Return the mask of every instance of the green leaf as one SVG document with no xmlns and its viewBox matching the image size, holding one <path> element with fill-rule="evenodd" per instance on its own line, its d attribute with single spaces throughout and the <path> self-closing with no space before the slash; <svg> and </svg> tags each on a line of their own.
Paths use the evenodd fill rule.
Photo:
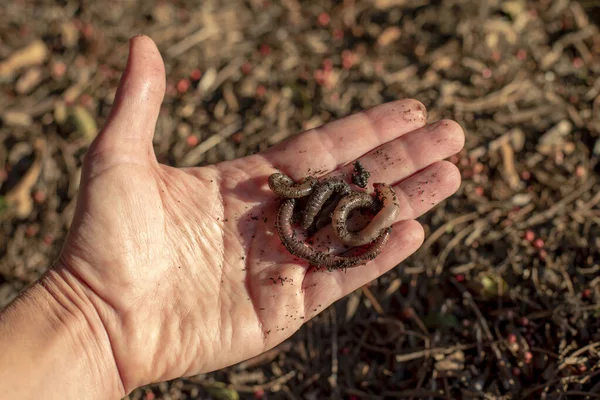
<svg viewBox="0 0 600 400">
<path fill-rule="evenodd" d="M 239 393 L 235 390 L 227 387 L 225 383 L 220 382 L 216 382 L 209 385 L 204 385 L 204 387 L 211 396 L 218 400 L 239 400 Z"/>
<path fill-rule="evenodd" d="M 492 297 L 496 297 L 507 294 L 508 290 L 508 285 L 506 281 L 499 275 L 489 273 L 491 274 L 483 274 L 479 276 L 480 283 L 482 287 L 481 294 L 485 296 Z"/>
<path fill-rule="evenodd" d="M 90 143 L 96 136 L 98 130 L 96 123 L 94 119 L 91 115 L 86 109 L 82 107 L 77 105 L 71 110 L 71 114 L 77 130 L 78 134 L 82 136 Z"/>
</svg>

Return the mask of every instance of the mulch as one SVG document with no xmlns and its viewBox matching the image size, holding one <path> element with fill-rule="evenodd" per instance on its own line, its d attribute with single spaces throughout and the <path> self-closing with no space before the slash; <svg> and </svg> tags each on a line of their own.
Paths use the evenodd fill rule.
<svg viewBox="0 0 600 400">
<path fill-rule="evenodd" d="M 600 398 L 600 166 L 600 5 L 591 0 L 557 0 L 484 2 L 475 0 L 267 1 L 127 1 L 111 3 L 64 1 L 59 5 L 48 2 L 34 6 L 25 1 L 6 3 L 0 11 L 0 309 L 44 271 L 57 255 L 73 215 L 83 153 L 107 117 L 127 55 L 127 39 L 142 32 L 156 40 L 167 67 L 167 91 L 153 144 L 160 161 L 175 166 L 200 166 L 259 152 L 298 132 L 390 100 L 412 97 L 427 105 L 430 122 L 444 117 L 458 121 L 466 132 L 465 150 L 451 160 L 460 167 L 463 182 L 457 194 L 420 219 L 427 233 L 423 247 L 394 270 L 329 307 L 280 346 L 256 358 L 213 373 L 151 385 L 131 393 L 129 399 L 246 398 L 318 399 L 322 398 L 477 399 Z"/>
</svg>

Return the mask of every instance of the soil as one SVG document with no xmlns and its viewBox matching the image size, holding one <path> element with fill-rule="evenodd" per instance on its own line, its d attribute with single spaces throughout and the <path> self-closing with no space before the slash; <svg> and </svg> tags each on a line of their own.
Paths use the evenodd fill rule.
<svg viewBox="0 0 600 400">
<path fill-rule="evenodd" d="M 517 399 L 600 398 L 600 164 L 600 5 L 594 0 L 521 0 L 501 1 L 455 0 L 285 1 L 255 0 L 158 1 L 64 2 L 7 2 L 0 11 L 0 309 L 42 273 L 57 256 L 73 215 L 83 153 L 108 115 L 127 56 L 127 39 L 140 32 L 153 37 L 160 49 L 167 68 L 167 90 L 153 145 L 161 162 L 178 167 L 204 165 L 259 152 L 299 132 L 384 102 L 407 97 L 418 99 L 428 108 L 430 122 L 445 118 L 456 120 L 466 132 L 465 150 L 450 160 L 460 167 L 463 181 L 458 193 L 419 219 L 426 231 L 425 242 L 418 252 L 388 273 L 325 309 L 283 344 L 256 358 L 213 373 L 151 385 L 132 392 L 129 399 L 319 399 L 323 398 L 366 399 Z"/>
<path fill-rule="evenodd" d="M 366 170 L 364 166 L 360 162 L 359 160 L 352 164 L 354 165 L 354 170 L 351 179 L 352 183 L 362 188 L 366 188 L 368 184 L 368 180 L 370 176 L 370 172 Z"/>
</svg>

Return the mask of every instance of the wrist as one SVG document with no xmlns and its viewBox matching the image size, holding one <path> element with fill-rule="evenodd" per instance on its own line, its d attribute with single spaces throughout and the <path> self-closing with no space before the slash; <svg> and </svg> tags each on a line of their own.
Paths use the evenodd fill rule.
<svg viewBox="0 0 600 400">
<path fill-rule="evenodd" d="M 43 393 L 43 398 L 67 398 L 118 399 L 124 395 L 123 389 L 106 331 L 96 310 L 79 281 L 65 270 L 58 268 L 49 271 L 41 280 L 28 289 L 11 304 L 0 316 L 0 369 L 3 375 L 8 374 L 9 392 L 15 394 L 12 398 L 33 398 Z"/>
</svg>

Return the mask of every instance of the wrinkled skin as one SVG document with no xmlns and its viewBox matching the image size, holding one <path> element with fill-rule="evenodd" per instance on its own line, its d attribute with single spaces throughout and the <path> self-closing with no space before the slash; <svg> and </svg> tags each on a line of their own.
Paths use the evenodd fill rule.
<svg viewBox="0 0 600 400">
<path fill-rule="evenodd" d="M 303 323 L 337 300 L 396 266 L 422 244 L 424 232 L 415 219 L 456 191 L 461 182 L 456 166 L 443 160 L 460 151 L 464 143 L 463 131 L 455 122 L 445 120 L 428 126 L 425 108 L 416 100 L 402 100 L 384 104 L 295 136 L 259 154 L 200 168 L 179 169 L 158 164 L 151 144 L 165 89 L 165 73 L 162 59 L 152 40 L 140 35 L 132 40 L 129 60 L 108 121 L 86 154 L 76 214 L 53 273 L 84 292 L 102 322 L 113 353 L 108 356 L 122 383 L 123 395 L 143 384 L 215 370 L 262 353 L 292 335 Z M 273 224 L 279 202 L 267 186 L 268 176 L 279 169 L 297 181 L 314 170 L 327 171 L 322 176 L 350 175 L 357 158 L 371 173 L 370 181 L 391 183 L 399 198 L 401 210 L 388 245 L 380 256 L 363 267 L 331 272 L 315 269 L 289 255 L 279 241 Z"/>
</svg>

